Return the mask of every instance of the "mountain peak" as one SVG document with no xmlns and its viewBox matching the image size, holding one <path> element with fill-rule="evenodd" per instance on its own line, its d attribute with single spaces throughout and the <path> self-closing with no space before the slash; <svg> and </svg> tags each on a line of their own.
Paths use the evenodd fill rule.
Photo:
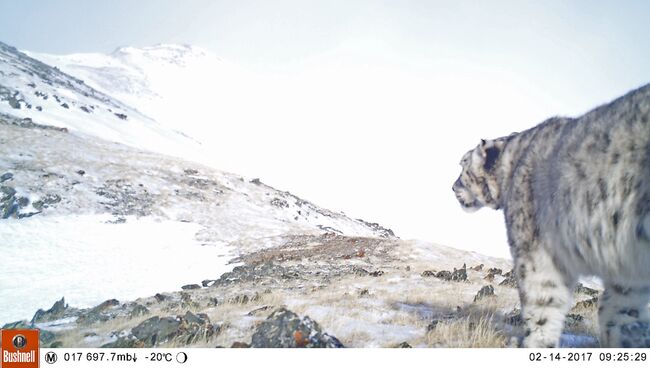
<svg viewBox="0 0 650 368">
<path fill-rule="evenodd" d="M 175 64 L 184 63 L 185 61 L 204 57 L 210 54 L 207 50 L 199 47 L 186 44 L 173 44 L 161 43 L 152 46 L 140 47 L 126 46 L 120 47 L 113 51 L 110 56 L 120 59 L 126 60 L 135 59 L 144 59 L 156 61 L 161 61 Z"/>
</svg>

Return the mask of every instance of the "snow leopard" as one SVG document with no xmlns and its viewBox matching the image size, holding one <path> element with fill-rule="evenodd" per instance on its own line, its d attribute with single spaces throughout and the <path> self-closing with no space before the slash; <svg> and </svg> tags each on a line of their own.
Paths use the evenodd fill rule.
<svg viewBox="0 0 650 368">
<path fill-rule="evenodd" d="M 648 307 L 650 299 L 650 83 L 578 117 L 553 117 L 530 129 L 495 139 L 481 140 L 477 147 L 465 154 L 461 159 L 462 172 L 452 188 L 462 207 L 471 212 L 483 207 L 503 210 L 508 240 L 518 287 L 524 325 L 522 341 L 524 347 L 558 347 L 563 329 L 565 318 L 573 303 L 573 289 L 579 277 L 596 276 L 602 280 L 604 289 L 598 306 L 599 342 L 602 347 L 650 347 L 650 317 Z"/>
</svg>

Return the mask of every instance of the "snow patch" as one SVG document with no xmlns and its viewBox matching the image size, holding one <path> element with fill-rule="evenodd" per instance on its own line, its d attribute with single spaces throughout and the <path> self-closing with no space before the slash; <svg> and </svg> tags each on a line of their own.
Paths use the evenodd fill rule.
<svg viewBox="0 0 650 368">
<path fill-rule="evenodd" d="M 30 319 L 35 311 L 40 308 L 46 309 L 63 296 L 70 305 L 76 307 L 91 307 L 111 298 L 128 300 L 161 292 L 178 290 L 183 284 L 196 283 L 207 278 L 214 278 L 232 269 L 234 265 L 227 265 L 232 249 L 226 246 L 201 246 L 195 239 L 195 234 L 201 229 L 200 225 L 173 221 L 128 217 L 125 224 L 110 224 L 111 216 L 88 215 L 82 216 L 35 217 L 18 220 L 5 220 L 0 228 L 0 251 L 3 255 L 3 271 L 0 275 L 0 321 L 7 322 L 23 319 Z"/>
</svg>

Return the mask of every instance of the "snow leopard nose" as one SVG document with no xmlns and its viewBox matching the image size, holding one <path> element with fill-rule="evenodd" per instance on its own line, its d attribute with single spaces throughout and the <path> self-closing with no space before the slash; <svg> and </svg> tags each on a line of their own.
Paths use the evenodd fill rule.
<svg viewBox="0 0 650 368">
<path fill-rule="evenodd" d="M 452 187 L 452 191 L 456 192 L 458 188 L 462 187 L 462 184 L 459 177 L 454 183 Z"/>
</svg>

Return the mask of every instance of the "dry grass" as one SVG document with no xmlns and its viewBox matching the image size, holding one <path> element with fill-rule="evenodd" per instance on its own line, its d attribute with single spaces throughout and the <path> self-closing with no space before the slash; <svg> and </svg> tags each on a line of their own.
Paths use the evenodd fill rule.
<svg viewBox="0 0 650 368">
<path fill-rule="evenodd" d="M 490 315 L 486 315 L 477 319 L 468 317 L 462 319 L 439 323 L 433 330 L 427 333 L 426 338 L 426 342 L 427 346 L 432 347 L 466 348 L 490 348 L 507 347 L 508 338 L 503 332 L 495 327 L 494 317 Z"/>
<path fill-rule="evenodd" d="M 92 324 L 84 328 L 75 329 L 58 333 L 56 341 L 60 341 L 63 343 L 63 347 L 94 347 L 94 343 L 85 344 L 85 334 L 94 333 L 99 336 L 109 336 L 114 333 L 118 333 L 122 331 L 128 331 L 134 326 L 136 326 L 148 318 L 152 317 L 152 314 L 149 314 L 132 318 L 120 317 L 109 320 L 105 322 Z"/>
<path fill-rule="evenodd" d="M 570 326 L 564 331 L 580 334 L 588 334 L 594 336 L 599 336 L 598 317 L 598 311 L 596 306 L 592 307 L 584 308 L 583 307 L 575 308 L 570 312 L 582 315 L 584 318 L 584 322 Z"/>
</svg>

